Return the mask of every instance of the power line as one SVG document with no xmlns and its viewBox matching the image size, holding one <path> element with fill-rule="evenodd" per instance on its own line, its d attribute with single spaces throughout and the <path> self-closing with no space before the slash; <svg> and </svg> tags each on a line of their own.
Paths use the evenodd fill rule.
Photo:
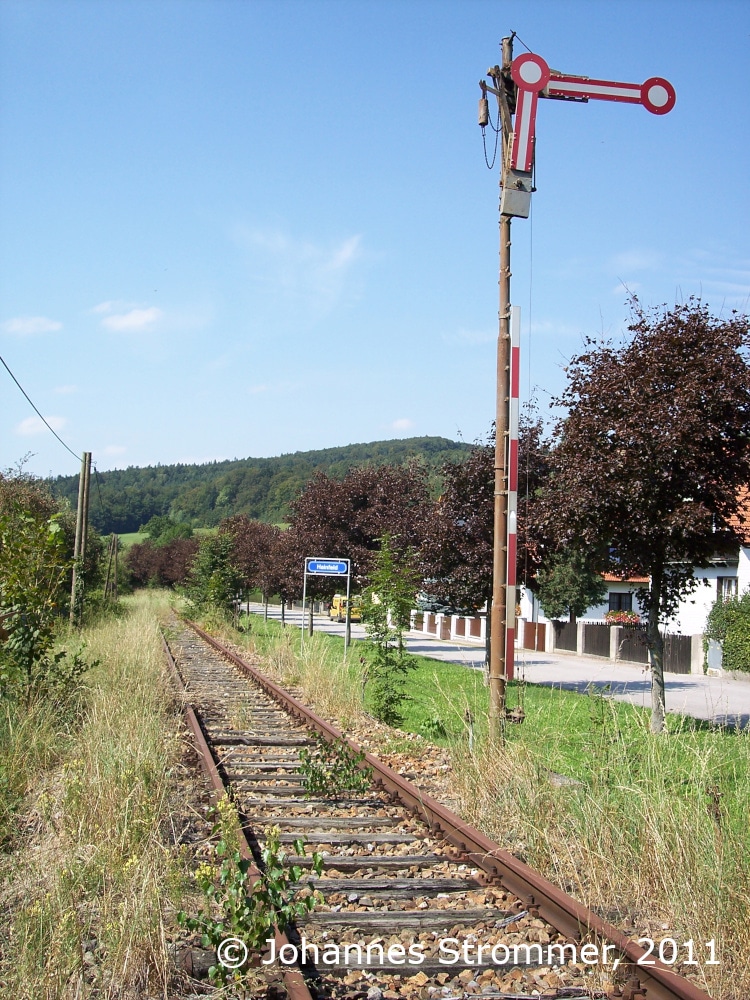
<svg viewBox="0 0 750 1000">
<path fill-rule="evenodd" d="M 11 370 L 1 355 L 0 360 L 14 382 L 28 402 L 47 428 L 49 429 L 54 436 L 63 446 L 76 460 L 80 460 L 80 456 L 78 455 L 68 446 L 51 426 L 33 402 Z"/>
</svg>

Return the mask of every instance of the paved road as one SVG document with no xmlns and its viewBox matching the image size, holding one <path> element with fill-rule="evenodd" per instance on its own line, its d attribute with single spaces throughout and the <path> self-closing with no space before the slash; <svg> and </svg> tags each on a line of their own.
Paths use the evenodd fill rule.
<svg viewBox="0 0 750 1000">
<path fill-rule="evenodd" d="M 533 683 L 585 693 L 591 690 L 601 690 L 618 699 L 649 708 L 651 683 L 650 671 L 643 665 L 616 663 L 595 657 L 561 653 L 546 653 L 518 650 L 516 656 L 516 677 Z M 724 725 L 744 727 L 750 725 L 750 680 L 738 680 L 726 675 L 716 676 L 666 674 L 666 707 L 669 712 L 677 712 Z M 484 669 L 484 647 L 476 644 L 463 644 L 443 641 L 412 632 L 407 637 L 407 648 L 411 652 L 476 669 Z M 324 616 L 314 615 L 314 628 L 343 636 L 344 626 L 330 621 Z M 299 626 L 302 612 L 297 610 L 286 614 L 287 623 Z M 364 638 L 362 625 L 352 624 L 352 640 Z M 269 617 L 280 620 L 279 607 L 269 606 Z M 263 614 L 263 606 L 251 603 L 250 612 Z"/>
</svg>

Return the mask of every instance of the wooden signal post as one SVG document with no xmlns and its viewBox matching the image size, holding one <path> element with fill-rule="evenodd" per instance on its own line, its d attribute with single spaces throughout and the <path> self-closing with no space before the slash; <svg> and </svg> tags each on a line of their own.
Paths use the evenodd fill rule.
<svg viewBox="0 0 750 1000">
<path fill-rule="evenodd" d="M 539 97 L 578 102 L 601 100 L 642 105 L 653 114 L 664 115 L 673 108 L 677 97 L 670 82 L 655 76 L 638 85 L 565 74 L 552 70 L 541 56 L 530 52 L 513 59 L 513 35 L 502 39 L 502 65 L 491 68 L 487 74 L 493 84 L 480 81 L 479 124 L 484 128 L 490 121 L 487 93 L 495 94 L 498 106 L 498 128 L 502 136 L 500 219 L 499 317 L 497 361 L 493 575 L 493 592 L 490 616 L 490 738 L 500 737 L 506 714 L 506 684 L 513 676 L 514 657 L 515 569 L 515 512 L 512 499 L 517 478 L 517 452 L 512 442 L 513 406 L 517 399 L 517 350 L 515 360 L 511 338 L 510 257 L 512 217 L 529 218 L 531 203 L 537 107 Z"/>
</svg>

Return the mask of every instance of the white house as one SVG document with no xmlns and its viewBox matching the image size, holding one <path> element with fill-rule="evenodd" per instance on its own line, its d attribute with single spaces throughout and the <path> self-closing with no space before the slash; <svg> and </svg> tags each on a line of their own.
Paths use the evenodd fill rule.
<svg viewBox="0 0 750 1000">
<path fill-rule="evenodd" d="M 676 614 L 667 624 L 667 631 L 677 634 L 698 635 L 704 632 L 708 614 L 715 601 L 719 598 L 738 596 L 750 587 L 750 546 L 744 547 L 716 556 L 707 568 L 695 568 L 694 573 L 696 588 L 682 602 Z M 607 611 L 620 610 L 640 611 L 635 592 L 648 586 L 648 577 L 622 580 L 610 574 L 603 574 L 608 590 L 607 599 L 600 604 L 589 608 L 578 620 L 586 622 L 602 621 Z M 534 594 L 525 589 L 521 589 L 520 595 L 521 619 L 543 623 L 549 621 Z"/>
</svg>

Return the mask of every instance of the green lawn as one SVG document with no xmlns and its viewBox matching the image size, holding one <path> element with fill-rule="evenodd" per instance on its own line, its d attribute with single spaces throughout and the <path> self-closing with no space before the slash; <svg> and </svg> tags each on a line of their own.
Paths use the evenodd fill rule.
<svg viewBox="0 0 750 1000">
<path fill-rule="evenodd" d="M 132 545 L 142 543 L 148 537 L 145 532 L 131 532 L 118 535 L 121 549 L 125 550 L 129 549 Z"/>
<path fill-rule="evenodd" d="M 507 707 L 522 706 L 525 721 L 506 725 L 506 742 L 524 747 L 545 769 L 588 784 L 637 781 L 656 768 L 662 771 L 661 783 L 665 792 L 692 792 L 697 762 L 704 794 L 738 794 L 747 805 L 750 782 L 750 734 L 719 730 L 705 722 L 674 714 L 667 715 L 668 740 L 649 739 L 649 713 L 644 709 L 621 702 L 600 693 L 582 694 L 513 680 L 507 687 Z M 407 675 L 407 700 L 403 707 L 405 729 L 445 746 L 469 739 L 470 729 L 475 740 L 480 742 L 487 732 L 488 692 L 483 672 L 423 656 L 407 655 L 412 668 Z M 260 652 L 281 632 L 280 624 L 251 615 L 251 628 Z M 343 651 L 343 639 L 318 632 L 333 647 Z M 364 646 L 355 643 L 350 654 L 360 657 Z"/>
<path fill-rule="evenodd" d="M 147 540 L 148 536 L 145 532 L 137 532 L 124 533 L 119 535 L 120 546 L 124 550 L 129 549 L 132 545 L 141 543 Z M 217 533 L 218 528 L 214 527 L 205 528 L 199 527 L 192 530 L 196 536 L 208 535 Z"/>
</svg>

